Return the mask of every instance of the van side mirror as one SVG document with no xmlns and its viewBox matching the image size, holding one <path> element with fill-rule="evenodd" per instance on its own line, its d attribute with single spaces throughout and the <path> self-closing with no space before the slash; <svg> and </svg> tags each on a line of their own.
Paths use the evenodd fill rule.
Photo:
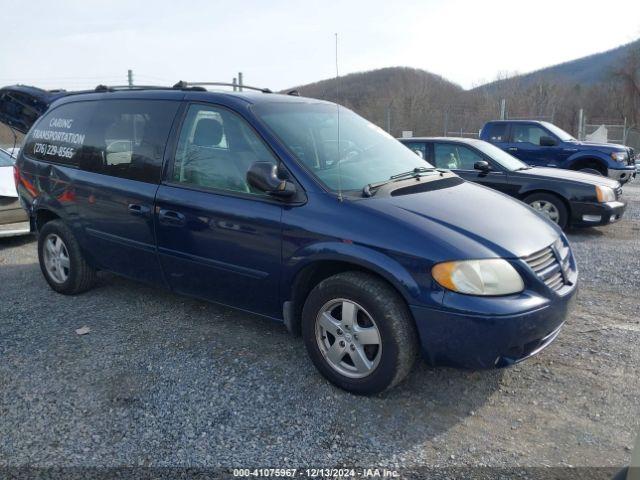
<svg viewBox="0 0 640 480">
<path fill-rule="evenodd" d="M 539 139 L 539 145 L 549 147 L 556 146 L 557 144 L 556 140 L 553 137 L 549 136 L 541 136 Z"/>
<path fill-rule="evenodd" d="M 480 171 L 484 173 L 487 173 L 491 171 L 491 167 L 487 161 L 481 160 L 483 161 L 478 161 L 474 163 L 474 169 Z"/>
<path fill-rule="evenodd" d="M 270 162 L 258 161 L 253 163 L 247 172 L 246 178 L 249 185 L 269 195 L 281 198 L 289 198 L 295 195 L 296 191 L 296 185 L 292 182 L 278 178 L 278 166 Z"/>
</svg>

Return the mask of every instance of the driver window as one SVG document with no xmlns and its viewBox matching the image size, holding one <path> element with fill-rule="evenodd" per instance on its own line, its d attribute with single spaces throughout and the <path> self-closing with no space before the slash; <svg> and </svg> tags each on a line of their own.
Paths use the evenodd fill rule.
<svg viewBox="0 0 640 480">
<path fill-rule="evenodd" d="M 540 145 L 540 138 L 544 136 L 550 136 L 546 131 L 539 127 L 534 125 L 522 125 L 514 124 L 512 127 L 513 135 L 513 142 L 518 143 L 530 143 L 536 145 Z"/>
<path fill-rule="evenodd" d="M 474 164 L 478 161 L 483 160 L 482 156 L 470 149 L 464 146 L 451 144 L 435 144 L 434 150 L 436 167 L 447 169 L 474 170 Z"/>
<path fill-rule="evenodd" d="M 206 188 L 264 195 L 246 182 L 246 175 L 253 162 L 266 161 L 274 164 L 278 163 L 275 157 L 244 119 L 224 108 L 199 105 L 192 105 L 189 109 L 181 129 L 173 170 L 173 180 L 177 182 Z"/>
</svg>

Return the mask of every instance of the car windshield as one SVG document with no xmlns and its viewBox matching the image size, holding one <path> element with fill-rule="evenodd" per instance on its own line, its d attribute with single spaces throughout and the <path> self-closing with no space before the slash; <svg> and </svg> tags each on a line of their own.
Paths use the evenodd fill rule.
<svg viewBox="0 0 640 480">
<path fill-rule="evenodd" d="M 555 125 L 547 122 L 541 122 L 548 130 L 556 136 L 562 141 L 576 141 L 576 139 L 568 133 Z"/>
<path fill-rule="evenodd" d="M 500 164 L 504 168 L 509 171 L 514 171 L 528 168 L 528 165 L 499 148 L 490 143 L 482 141 L 478 141 L 473 143 L 476 148 L 496 162 Z"/>
<path fill-rule="evenodd" d="M 346 108 L 327 103 L 282 103 L 263 104 L 255 106 L 254 111 L 281 140 L 296 157 L 331 191 L 361 191 L 365 185 L 386 181 L 392 176 L 419 168 L 431 166 L 384 131 Z"/>
<path fill-rule="evenodd" d="M 4 150 L 0 149 L 0 167 L 5 166 L 12 166 L 14 163 L 14 159 L 9 153 Z"/>
</svg>

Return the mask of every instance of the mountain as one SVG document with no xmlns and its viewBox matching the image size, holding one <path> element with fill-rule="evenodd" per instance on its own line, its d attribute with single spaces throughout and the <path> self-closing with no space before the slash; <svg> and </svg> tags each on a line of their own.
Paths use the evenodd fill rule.
<svg viewBox="0 0 640 480">
<path fill-rule="evenodd" d="M 640 39 L 607 51 L 594 54 L 548 67 L 528 73 L 488 83 L 475 88 L 474 90 L 491 92 L 497 90 L 504 84 L 518 82 L 521 87 L 527 87 L 542 82 L 548 82 L 563 83 L 573 85 L 590 86 L 607 81 L 612 71 L 619 67 L 632 50 L 640 48 Z"/>
<path fill-rule="evenodd" d="M 332 101 L 346 106 L 373 122 L 397 135 L 403 130 L 412 130 L 416 133 L 425 133 L 435 128 L 441 129 L 446 102 L 465 93 L 464 89 L 438 75 L 419 69 L 404 67 L 389 67 L 370 71 L 354 73 L 343 76 L 287 89 L 284 91 L 296 90 L 303 96 Z"/>
<path fill-rule="evenodd" d="M 466 90 L 442 77 L 423 70 L 405 67 L 392 67 L 356 73 L 287 89 L 295 89 L 303 96 L 333 101 L 346 106 L 396 136 L 400 136 L 405 131 L 412 131 L 414 135 L 475 135 L 486 121 L 499 118 L 504 99 L 506 117 L 511 118 L 536 118 L 547 119 L 576 135 L 580 111 L 591 120 L 605 119 L 621 124 L 626 116 L 627 124 L 636 128 L 640 123 L 640 91 L 636 92 L 619 78 L 614 81 L 612 72 L 623 67 L 640 75 L 640 39 L 620 47 L 525 74 L 492 82 L 470 90 Z M 631 52 L 636 52 L 637 62 L 631 59 Z"/>
</svg>

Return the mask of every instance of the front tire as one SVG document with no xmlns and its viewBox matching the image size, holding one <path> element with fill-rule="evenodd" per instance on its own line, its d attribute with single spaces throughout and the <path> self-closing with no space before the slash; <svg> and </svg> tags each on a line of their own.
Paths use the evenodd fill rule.
<svg viewBox="0 0 640 480">
<path fill-rule="evenodd" d="M 52 289 L 59 293 L 70 295 L 81 293 L 91 288 L 95 282 L 96 274 L 95 270 L 87 264 L 76 238 L 68 227 L 60 220 L 52 220 L 44 225 L 38 234 L 38 256 L 42 273 Z"/>
<path fill-rule="evenodd" d="M 413 320 L 404 301 L 392 287 L 374 275 L 361 272 L 344 272 L 323 280 L 308 295 L 302 313 L 302 334 L 309 356 L 322 375 L 337 386 L 352 393 L 366 395 L 378 393 L 395 386 L 407 376 L 415 361 L 418 351 L 418 337 Z"/>
<path fill-rule="evenodd" d="M 558 225 L 563 231 L 568 227 L 568 210 L 562 199 L 553 194 L 547 193 L 535 193 L 528 196 L 522 200 L 532 208 Z"/>
</svg>

